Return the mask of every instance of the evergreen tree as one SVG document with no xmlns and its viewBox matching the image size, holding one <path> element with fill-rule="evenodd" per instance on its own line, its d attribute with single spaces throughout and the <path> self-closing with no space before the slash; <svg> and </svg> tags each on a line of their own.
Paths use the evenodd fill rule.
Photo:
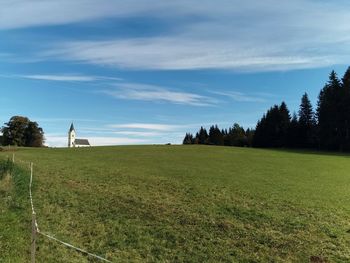
<svg viewBox="0 0 350 263">
<path fill-rule="evenodd" d="M 223 129 L 222 132 L 224 141 L 224 145 L 227 146 L 232 146 L 230 143 L 229 135 L 230 129 L 229 130 L 225 129 Z"/>
<path fill-rule="evenodd" d="M 209 132 L 209 144 L 216 145 L 224 145 L 224 138 L 222 133 L 216 124 L 215 126 L 211 126 Z"/>
<path fill-rule="evenodd" d="M 288 143 L 288 131 L 290 123 L 290 116 L 289 111 L 285 102 L 284 103 L 283 101 L 279 107 L 278 117 L 279 116 L 277 123 L 275 124 L 277 128 L 278 132 L 277 133 L 277 140 L 276 147 L 286 147 Z"/>
<path fill-rule="evenodd" d="M 201 127 L 199 131 L 196 133 L 195 137 L 190 133 L 186 133 L 186 134 L 183 140 L 183 144 L 204 144 L 215 145 L 238 146 L 242 147 L 247 146 L 252 147 L 253 143 L 254 130 L 248 129 L 245 131 L 239 124 L 235 123 L 232 127 L 228 129 L 222 129 L 221 131 L 217 125 L 212 125 L 209 130 L 209 135 L 205 128 Z"/>
<path fill-rule="evenodd" d="M 293 148 L 295 148 L 300 147 L 300 143 L 301 139 L 300 138 L 299 123 L 298 118 L 295 112 L 294 112 L 289 125 L 287 138 L 288 138 L 287 146 Z"/>
<path fill-rule="evenodd" d="M 350 149 L 350 66 L 345 73 L 342 79 L 343 90 L 342 99 L 341 106 L 342 104 L 341 112 L 342 110 L 342 116 L 343 130 L 342 134 L 343 140 L 342 145 L 343 143 L 343 149 L 349 151 Z"/>
<path fill-rule="evenodd" d="M 253 140 L 255 131 L 253 129 L 249 129 L 249 128 L 245 131 L 246 137 L 246 146 L 248 147 L 252 147 L 253 145 Z"/>
<path fill-rule="evenodd" d="M 199 144 L 199 133 L 197 132 L 193 140 L 193 144 Z"/>
<path fill-rule="evenodd" d="M 229 145 L 234 146 L 238 146 L 242 147 L 246 145 L 247 145 L 247 140 L 246 136 L 245 131 L 239 124 L 235 123 L 232 128 L 230 128 L 228 135 L 229 141 Z"/>
<path fill-rule="evenodd" d="M 266 115 L 264 114 L 262 118 L 258 121 L 256 126 L 254 135 L 253 140 L 253 147 L 267 147 L 268 142 L 266 136 L 265 138 L 266 128 L 265 130 L 266 124 Z"/>
<path fill-rule="evenodd" d="M 315 146 L 315 124 L 316 126 L 315 118 L 311 103 L 308 97 L 307 93 L 305 93 L 302 97 L 299 112 L 299 130 L 298 128 L 299 140 L 298 144 L 301 148 L 302 147 L 310 148 Z"/>
<path fill-rule="evenodd" d="M 201 144 L 207 144 L 208 140 L 208 134 L 206 129 L 202 127 L 201 127 L 198 134 L 198 143 Z"/>
<path fill-rule="evenodd" d="M 280 106 L 276 105 L 270 108 L 267 112 L 257 124 L 253 140 L 253 145 L 256 147 L 286 147 L 288 140 L 288 132 L 290 121 L 290 116 L 289 111 L 285 102 L 282 102 Z"/>
<path fill-rule="evenodd" d="M 190 133 L 186 133 L 185 138 L 183 140 L 183 144 L 188 145 L 188 144 L 192 144 L 194 143 L 194 139 L 192 134 Z"/>
<path fill-rule="evenodd" d="M 330 150 L 350 150 L 350 66 L 340 81 L 335 71 L 330 72 L 328 81 L 320 92 L 318 98 L 316 114 L 314 112 L 309 98 L 306 92 L 302 97 L 298 112 L 298 116 L 294 113 L 291 119 L 286 103 L 282 102 L 279 106 L 275 105 L 268 110 L 257 123 L 255 130 L 246 129 L 235 123 L 232 128 L 220 130 L 217 125 L 210 127 L 209 134 L 203 127 L 196 133 L 195 140 L 191 134 L 186 134 L 184 143 L 191 143 L 234 146 L 277 147 L 317 147 Z M 7 127 L 3 127 L 4 141 L 6 144 L 10 139 L 15 145 L 20 145 L 24 142 L 25 145 L 34 144 L 25 138 L 28 136 L 21 129 L 12 125 L 9 133 L 10 122 Z M 24 119 L 15 124 L 20 126 L 24 124 L 28 126 L 29 120 Z M 38 127 L 33 128 L 38 130 Z"/>
<path fill-rule="evenodd" d="M 329 76 L 329 80 L 322 90 L 320 91 L 317 110 L 318 128 L 319 146 L 324 149 L 333 150 L 341 150 L 342 142 L 342 132 L 343 128 L 342 125 L 343 113 L 339 112 L 341 111 L 339 105 L 341 105 L 342 97 L 342 85 L 335 72 L 333 70 Z"/>
</svg>

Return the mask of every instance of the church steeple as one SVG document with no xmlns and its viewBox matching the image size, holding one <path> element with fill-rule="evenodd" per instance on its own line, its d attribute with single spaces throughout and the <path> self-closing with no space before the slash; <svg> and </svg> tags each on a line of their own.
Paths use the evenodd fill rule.
<svg viewBox="0 0 350 263">
<path fill-rule="evenodd" d="M 73 123 L 72 123 L 69 130 L 68 135 L 68 147 L 73 147 L 75 146 L 76 134 L 75 129 Z"/>
<path fill-rule="evenodd" d="M 72 121 L 69 131 L 69 132 L 73 132 L 71 131 L 75 130 L 73 123 Z"/>
</svg>

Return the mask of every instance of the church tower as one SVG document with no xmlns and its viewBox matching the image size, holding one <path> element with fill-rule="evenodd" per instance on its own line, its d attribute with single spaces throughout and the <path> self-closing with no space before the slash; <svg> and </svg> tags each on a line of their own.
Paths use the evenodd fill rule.
<svg viewBox="0 0 350 263">
<path fill-rule="evenodd" d="M 68 146 L 69 148 L 74 147 L 75 147 L 75 143 L 76 135 L 75 129 L 73 123 L 72 123 L 69 130 L 68 135 Z"/>
</svg>

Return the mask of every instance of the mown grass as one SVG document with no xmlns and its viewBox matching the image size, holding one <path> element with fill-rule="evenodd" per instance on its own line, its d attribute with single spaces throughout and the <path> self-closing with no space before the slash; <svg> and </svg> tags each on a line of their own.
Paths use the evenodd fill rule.
<svg viewBox="0 0 350 263">
<path fill-rule="evenodd" d="M 37 217 L 41 230 L 116 262 L 308 262 L 312 259 L 330 262 L 350 262 L 350 155 L 337 155 L 238 148 L 199 146 L 124 146 L 120 147 L 102 147 L 82 149 L 19 149 L 16 153 L 16 159 L 34 162 L 34 200 L 37 212 Z M 0 247 L 5 253 L 0 256 L 9 262 L 16 262 L 15 254 L 25 259 L 29 255 L 25 247 L 30 231 L 30 211 L 23 219 L 24 205 L 30 206 L 27 200 L 22 202 L 20 211 L 13 212 L 7 207 L 3 208 L 2 217 L 9 217 L 14 212 L 17 218 L 10 225 L 9 232 L 14 231 L 23 242 L 18 244 L 2 233 L 1 239 L 16 248 Z M 39 236 L 37 258 L 38 262 L 95 262 L 94 260 Z M 0 219 L 0 230 L 6 222 Z"/>
</svg>

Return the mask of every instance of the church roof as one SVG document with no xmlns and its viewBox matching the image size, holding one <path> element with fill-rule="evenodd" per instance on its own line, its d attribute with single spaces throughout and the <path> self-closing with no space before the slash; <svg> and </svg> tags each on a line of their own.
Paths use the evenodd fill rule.
<svg viewBox="0 0 350 263">
<path fill-rule="evenodd" d="M 69 132 L 73 132 L 71 131 L 75 130 L 73 123 L 72 123 L 70 127 Z"/>
<path fill-rule="evenodd" d="M 90 144 L 88 140 L 86 139 L 75 139 L 74 143 L 76 144 L 74 145 L 83 145 L 90 146 Z"/>
</svg>

